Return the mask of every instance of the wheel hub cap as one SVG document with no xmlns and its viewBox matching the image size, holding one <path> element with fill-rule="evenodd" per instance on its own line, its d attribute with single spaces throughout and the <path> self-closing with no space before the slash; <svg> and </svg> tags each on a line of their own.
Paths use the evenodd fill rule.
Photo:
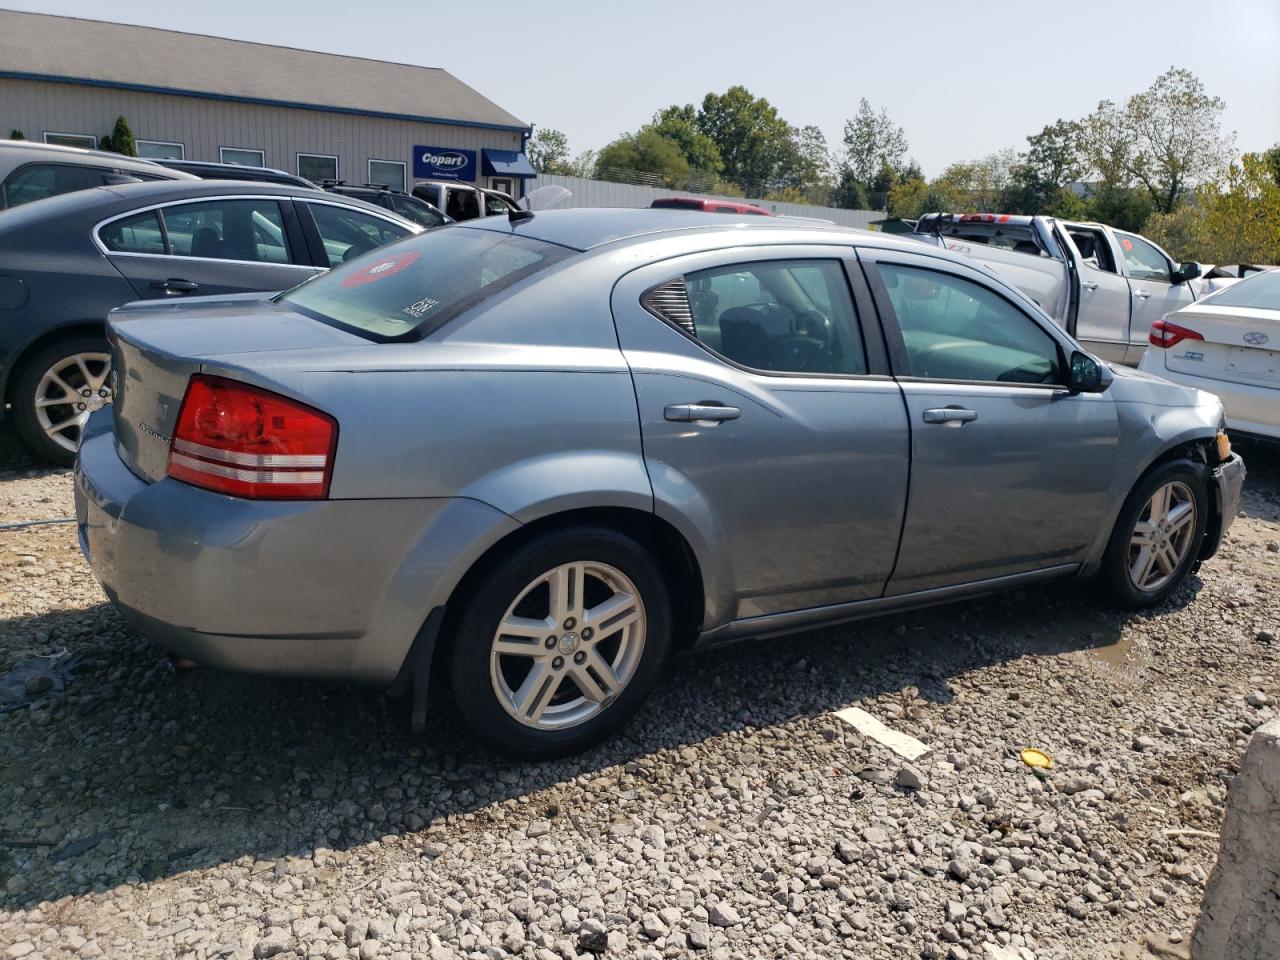
<svg viewBox="0 0 1280 960">
<path fill-rule="evenodd" d="M 503 709 L 522 725 L 541 730 L 565 729 L 586 722 L 604 710 L 620 695 L 634 676 L 642 657 L 646 631 L 645 605 L 632 581 L 617 568 L 596 561 L 579 561 L 558 566 L 535 579 L 522 590 L 500 620 L 491 644 L 490 673 L 493 690 Z"/>
<path fill-rule="evenodd" d="M 84 426 L 89 416 L 112 402 L 112 392 L 110 384 L 110 354 L 93 352 L 72 355 L 53 365 L 43 375 L 32 398 L 36 422 L 48 437 L 59 446 L 73 452 L 78 448 Z"/>
<path fill-rule="evenodd" d="M 1153 592 L 1165 586 L 1181 567 L 1192 547 L 1196 523 L 1196 500 L 1189 487 L 1180 481 L 1173 481 L 1155 490 L 1141 511 L 1132 531 L 1128 555 L 1129 575 L 1134 586 L 1145 592 Z"/>
</svg>

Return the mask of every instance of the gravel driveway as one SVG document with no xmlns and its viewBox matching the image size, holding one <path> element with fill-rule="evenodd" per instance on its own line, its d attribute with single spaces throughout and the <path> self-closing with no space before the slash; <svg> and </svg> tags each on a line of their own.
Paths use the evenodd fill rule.
<svg viewBox="0 0 1280 960">
<path fill-rule="evenodd" d="M 1146 942 L 1174 957 L 1185 950 L 1215 851 L 1225 791 L 1251 730 L 1276 713 L 1280 571 L 1280 454 L 1245 450 L 1251 471 L 1243 511 L 1221 552 L 1170 605 L 1149 616 L 1121 615 L 1076 586 L 1060 586 L 684 657 L 623 737 L 574 759 L 543 765 L 517 765 L 482 753 L 439 709 L 422 739 L 408 736 L 375 690 L 188 670 L 122 626 L 81 561 L 72 524 L 0 530 L 0 690 L 24 705 L 0 714 L 0 957 L 395 958 L 915 957 L 990 960 L 1148 956 Z M 0 523 L 71 515 L 70 474 L 29 464 L 0 437 Z M 912 765 L 832 715 L 854 705 L 931 749 Z M 1048 751 L 1057 765 L 1039 779 L 1017 757 L 1024 746 Z"/>
</svg>

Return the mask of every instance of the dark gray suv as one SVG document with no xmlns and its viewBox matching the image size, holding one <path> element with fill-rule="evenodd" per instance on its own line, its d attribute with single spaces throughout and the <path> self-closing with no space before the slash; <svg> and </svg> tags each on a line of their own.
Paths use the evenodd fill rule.
<svg viewBox="0 0 1280 960">
<path fill-rule="evenodd" d="M 166 168 L 149 160 L 128 157 L 110 152 L 26 141 L 0 140 L 0 211 L 53 196 L 104 185 L 140 181 L 195 179 L 190 174 Z"/>
</svg>

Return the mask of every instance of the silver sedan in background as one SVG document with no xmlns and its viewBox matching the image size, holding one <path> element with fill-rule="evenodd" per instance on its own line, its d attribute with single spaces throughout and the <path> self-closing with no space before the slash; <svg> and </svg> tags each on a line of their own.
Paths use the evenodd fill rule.
<svg viewBox="0 0 1280 960">
<path fill-rule="evenodd" d="M 1097 576 L 1125 606 L 1162 603 L 1215 548 L 1236 514 L 1245 470 L 1222 430 L 1223 408 L 1214 396 L 1097 362 L 1021 293 L 956 255 L 892 237 L 787 220 L 674 211 L 590 209 L 484 218 L 405 240 L 278 296 L 134 305 L 112 315 L 116 404 L 90 418 L 75 474 L 81 547 L 110 597 L 137 628 L 186 657 L 231 669 L 361 680 L 412 694 L 418 715 L 439 678 L 475 736 L 507 753 L 541 758 L 580 749 L 611 733 L 639 708 L 673 649 L 846 621 L 1044 581 Z"/>
</svg>

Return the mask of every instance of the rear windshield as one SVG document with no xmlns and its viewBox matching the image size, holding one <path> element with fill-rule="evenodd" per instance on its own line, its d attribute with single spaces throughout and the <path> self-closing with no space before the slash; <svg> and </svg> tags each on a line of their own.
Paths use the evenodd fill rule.
<svg viewBox="0 0 1280 960">
<path fill-rule="evenodd" d="M 380 341 L 419 339 L 457 315 L 502 290 L 573 254 L 570 248 L 503 232 L 449 227 L 410 237 L 359 257 L 280 296 L 281 300 L 308 316 Z"/>
<path fill-rule="evenodd" d="M 1210 298 L 1207 302 L 1215 306 L 1240 307 L 1280 310 L 1280 270 L 1271 270 L 1245 279 L 1229 286 L 1219 293 Z"/>
</svg>

